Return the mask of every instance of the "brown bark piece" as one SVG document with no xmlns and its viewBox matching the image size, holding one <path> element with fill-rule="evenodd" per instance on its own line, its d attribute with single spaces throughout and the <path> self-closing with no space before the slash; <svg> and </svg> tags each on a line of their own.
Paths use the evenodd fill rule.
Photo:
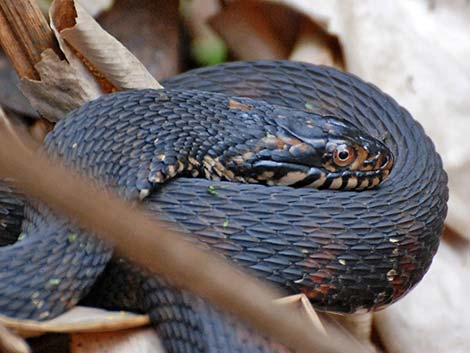
<svg viewBox="0 0 470 353">
<path fill-rule="evenodd" d="M 35 64 L 41 60 L 41 54 L 45 49 L 50 48 L 59 54 L 60 52 L 52 32 L 38 6 L 35 1 L 27 0 L 0 0 L 0 42 L 6 53 L 10 58 L 16 71 L 21 78 L 39 79 L 39 76 L 34 67 Z"/>
</svg>

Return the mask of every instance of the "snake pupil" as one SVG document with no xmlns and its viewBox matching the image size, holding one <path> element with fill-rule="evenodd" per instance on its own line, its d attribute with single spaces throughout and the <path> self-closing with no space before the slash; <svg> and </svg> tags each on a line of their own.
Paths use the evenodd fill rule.
<svg viewBox="0 0 470 353">
<path fill-rule="evenodd" d="M 338 156 L 340 160 L 345 160 L 349 157 L 349 153 L 346 151 L 343 151 L 339 152 Z"/>
</svg>

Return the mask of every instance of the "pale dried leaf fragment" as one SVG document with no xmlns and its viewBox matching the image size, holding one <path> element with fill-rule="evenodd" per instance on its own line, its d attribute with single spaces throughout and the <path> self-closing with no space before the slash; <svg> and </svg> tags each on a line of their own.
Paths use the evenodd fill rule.
<svg viewBox="0 0 470 353">
<path fill-rule="evenodd" d="M 292 312 L 296 312 L 301 315 L 307 318 L 312 324 L 312 328 L 315 328 L 326 335 L 327 333 L 324 326 L 319 317 L 315 311 L 311 303 L 305 294 L 298 294 L 280 298 L 274 301 L 278 305 L 282 305 L 288 307 Z"/>
<path fill-rule="evenodd" d="M 327 322 L 325 324 L 327 331 L 329 327 L 335 327 L 343 330 L 352 338 L 357 340 L 363 344 L 373 349 L 373 345 L 371 341 L 372 333 L 373 313 L 369 312 L 363 313 L 358 313 L 347 315 L 338 314 L 334 313 L 323 313 L 324 316 L 328 318 Z"/>
<path fill-rule="evenodd" d="M 21 80 L 19 87 L 23 93 L 29 100 L 32 106 L 45 118 L 54 122 L 64 117 L 67 113 L 83 104 L 100 96 L 101 92 L 96 90 L 93 82 L 79 75 L 75 69 L 65 60 L 61 60 L 52 49 L 47 49 L 41 54 L 42 60 L 34 66 L 42 79 L 39 81 L 25 78 Z"/>
<path fill-rule="evenodd" d="M 5 353 L 30 353 L 31 351 L 29 347 L 24 340 L 8 330 L 0 324 L 0 352 Z"/>
<path fill-rule="evenodd" d="M 63 3 L 55 1 L 50 10 L 50 15 L 52 23 L 59 29 L 60 36 L 72 47 L 87 59 L 96 70 L 103 75 L 118 89 L 136 89 L 151 88 L 158 89 L 163 87 L 153 77 L 139 60 L 117 40 L 103 29 L 78 3 L 74 3 L 76 15 L 74 20 L 75 24 L 72 27 L 62 28 L 56 25 L 59 20 L 57 13 L 60 13 L 59 6 Z"/>
<path fill-rule="evenodd" d="M 24 337 L 31 337 L 40 335 L 49 332 L 63 333 L 104 332 L 116 331 L 148 325 L 150 321 L 148 315 L 140 315 L 122 311 L 109 311 L 101 309 L 84 307 L 78 306 L 53 319 L 44 321 L 24 320 L 19 320 L 6 317 L 0 315 L 0 323 L 17 332 Z"/>
<path fill-rule="evenodd" d="M 65 41 L 60 34 L 55 23 L 52 19 L 52 12 L 55 8 L 54 3 L 50 8 L 50 26 L 58 42 L 60 48 L 62 52 L 65 56 L 68 62 L 73 68 L 77 72 L 77 76 L 83 77 L 83 79 L 88 81 L 90 85 L 92 85 L 96 92 L 100 92 L 97 95 L 103 94 L 99 84 L 95 79 L 93 75 L 84 63 L 77 57 L 76 53 Z M 69 17 L 73 16 L 73 13 L 67 12 L 61 14 L 61 21 L 65 21 L 67 22 L 71 20 Z"/>
<path fill-rule="evenodd" d="M 112 353 L 165 353 L 155 329 L 150 328 L 144 329 L 135 329 L 118 332 L 98 333 L 77 334 L 71 335 L 71 353 L 99 353 L 103 352 Z"/>
</svg>

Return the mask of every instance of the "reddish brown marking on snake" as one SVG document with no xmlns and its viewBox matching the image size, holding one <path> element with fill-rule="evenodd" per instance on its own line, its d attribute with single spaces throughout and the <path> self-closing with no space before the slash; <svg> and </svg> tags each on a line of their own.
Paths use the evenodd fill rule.
<svg viewBox="0 0 470 353">
<path fill-rule="evenodd" d="M 266 148 L 271 149 L 283 149 L 286 143 L 281 139 L 275 136 L 270 135 L 262 139 L 262 142 Z"/>
<path fill-rule="evenodd" d="M 242 103 L 232 99 L 230 99 L 229 102 L 229 108 L 243 111 L 249 111 L 251 110 L 251 106 Z"/>
<path fill-rule="evenodd" d="M 332 278 L 332 272 L 323 269 L 309 276 L 309 277 L 314 283 L 319 284 L 314 288 L 300 288 L 301 292 L 311 299 L 318 297 L 318 296 L 323 297 L 327 296 L 329 292 L 335 288 L 332 283 L 322 283 L 327 279 Z"/>
<path fill-rule="evenodd" d="M 300 143 L 302 144 L 298 144 L 296 147 L 299 151 L 304 152 L 310 151 L 309 150 L 310 148 L 308 144 L 304 143 Z"/>
<path fill-rule="evenodd" d="M 321 269 L 312 274 L 309 275 L 309 278 L 314 282 L 318 284 L 323 284 L 325 281 L 325 279 L 329 279 L 332 278 L 332 274 L 330 270 L 326 269 Z"/>
<path fill-rule="evenodd" d="M 303 142 L 295 138 L 287 137 L 283 137 L 282 140 L 285 143 L 289 145 L 294 146 L 304 144 Z"/>
</svg>

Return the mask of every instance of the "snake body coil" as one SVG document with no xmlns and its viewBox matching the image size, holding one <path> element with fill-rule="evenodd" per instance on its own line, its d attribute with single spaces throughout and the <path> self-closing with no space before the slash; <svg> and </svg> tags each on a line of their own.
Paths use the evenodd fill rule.
<svg viewBox="0 0 470 353">
<path fill-rule="evenodd" d="M 393 302 L 409 291 L 424 275 L 437 248 L 446 213 L 447 179 L 440 158 L 419 124 L 391 98 L 372 86 L 351 75 L 333 69 L 292 62 L 264 61 L 233 63 L 192 71 L 164 82 L 165 90 L 124 92 L 104 97 L 83 106 L 59 122 L 46 141 L 46 150 L 121 191 L 128 198 L 141 198 L 149 210 L 172 222 L 259 276 L 282 286 L 292 292 L 304 292 L 318 309 L 345 313 L 380 308 Z M 235 141 L 251 150 L 248 140 L 256 134 L 263 118 L 247 122 L 246 137 L 230 135 L 232 100 L 237 111 L 253 104 L 258 115 L 279 109 L 301 112 L 308 110 L 318 115 L 337 117 L 353 124 L 379 140 L 392 152 L 395 166 L 389 177 L 376 188 L 359 192 L 242 184 L 182 177 L 167 182 L 152 193 L 153 185 L 178 174 L 178 168 L 189 170 L 191 151 L 191 138 L 175 141 L 170 131 L 185 119 L 188 131 L 192 129 L 188 122 L 202 112 L 223 118 L 219 124 L 210 124 L 206 129 L 224 130 L 224 139 L 220 140 L 212 157 L 228 150 Z M 93 237 L 74 227 L 39 203 L 32 202 L 26 207 L 22 241 L 0 249 L 0 313 L 17 318 L 42 319 L 53 317 L 73 305 L 86 294 L 109 260 L 112 251 Z M 163 281 L 121 260 L 110 265 L 92 293 L 108 293 L 99 300 L 105 306 L 127 308 L 150 312 L 169 352 L 223 352 L 232 343 L 230 351 L 255 352 L 283 349 L 275 345 L 270 347 L 242 339 L 244 328 L 188 293 L 174 290 Z M 389 160 L 376 157 L 377 166 L 386 165 Z M 212 99 L 220 99 L 228 105 L 211 105 Z M 168 132 L 155 137 L 154 130 L 166 128 Z M 173 97 L 183 103 L 171 105 Z M 216 164 L 213 158 L 208 163 L 209 169 Z M 239 150 L 236 154 L 244 155 L 248 150 Z M 155 115 L 163 117 L 157 125 Z"/>
</svg>

